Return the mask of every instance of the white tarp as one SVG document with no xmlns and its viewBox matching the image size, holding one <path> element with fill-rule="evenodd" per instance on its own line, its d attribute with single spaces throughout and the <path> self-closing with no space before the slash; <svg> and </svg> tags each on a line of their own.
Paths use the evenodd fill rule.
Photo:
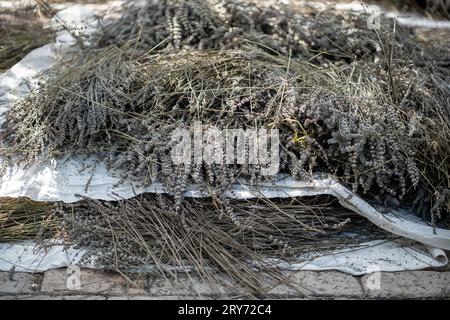
<svg viewBox="0 0 450 320">
<path fill-rule="evenodd" d="M 391 232 L 432 246 L 427 249 L 418 243 L 408 243 L 380 240 L 378 245 L 362 246 L 361 250 L 351 249 L 335 254 L 316 257 L 303 257 L 300 261 L 310 261 L 289 264 L 282 261 L 276 264 L 282 269 L 321 270 L 333 269 L 356 274 L 375 267 L 383 271 L 392 271 L 413 270 L 446 265 L 448 261 L 442 248 L 450 249 L 450 230 L 436 229 L 436 234 L 430 226 L 406 212 L 381 213 L 333 179 L 318 178 L 311 182 L 293 180 L 291 177 L 284 177 L 273 183 L 262 184 L 257 188 L 243 184 L 235 184 L 233 191 L 226 196 L 246 199 L 256 197 L 296 197 L 326 194 L 336 196 L 342 205 L 364 216 L 380 227 Z M 146 192 L 165 193 L 162 184 L 154 184 L 146 188 L 139 188 L 130 182 L 123 184 L 116 188 L 111 188 L 119 180 L 109 174 L 104 166 L 98 165 L 88 189 L 85 193 L 85 186 L 92 173 L 80 170 L 83 162 L 81 158 L 59 162 L 54 160 L 52 165 L 41 164 L 23 171 L 21 175 L 11 173 L 11 179 L 0 187 L 0 196 L 20 197 L 25 196 L 37 201 L 58 201 L 73 202 L 79 200 L 78 194 L 93 198 L 108 200 L 116 200 L 120 198 L 129 198 Z M 37 271 L 66 266 L 74 262 L 73 255 L 77 252 L 72 249 L 68 252 L 63 251 L 61 246 L 52 247 L 48 252 L 33 253 L 32 245 L 15 245 L 0 246 L 0 270 L 6 270 L 16 264 L 16 269 L 24 271 L 38 268 Z M 196 185 L 190 185 L 185 193 L 186 197 L 203 197 L 207 195 L 200 192 Z"/>
<path fill-rule="evenodd" d="M 365 243 L 357 247 L 339 250 L 332 254 L 316 252 L 297 257 L 294 261 L 287 262 L 282 260 L 266 260 L 265 264 L 284 270 L 304 270 L 315 271 L 336 270 L 355 275 L 360 275 L 377 271 L 394 271 L 417 270 L 432 267 L 441 267 L 447 265 L 448 259 L 442 251 L 436 252 L 431 249 L 412 241 L 398 239 L 394 241 L 378 240 Z M 65 267 L 77 264 L 84 252 L 71 248 L 66 249 L 61 245 L 56 245 L 45 250 L 36 248 L 35 243 L 27 241 L 22 243 L 6 244 L 0 244 L 0 271 L 10 271 L 13 267 L 16 272 L 43 272 L 50 269 Z"/>
<path fill-rule="evenodd" d="M 145 188 L 136 186 L 130 181 L 121 184 L 117 187 L 113 187 L 120 179 L 111 174 L 102 163 L 97 164 L 94 172 L 87 170 L 82 171 L 86 158 L 76 158 L 74 159 L 46 162 L 23 169 L 17 166 L 8 171 L 0 180 L 0 197 L 27 197 L 37 201 L 62 201 L 68 203 L 80 201 L 79 195 L 90 198 L 105 200 L 127 199 L 143 193 L 166 193 L 161 183 L 155 183 Z M 225 196 L 243 199 L 258 197 L 274 198 L 311 196 L 326 194 L 337 197 L 343 206 L 365 217 L 381 228 L 398 235 L 413 239 L 425 244 L 450 251 L 450 230 L 433 228 L 411 214 L 399 211 L 382 213 L 346 188 L 334 179 L 318 177 L 312 181 L 298 181 L 288 177 L 280 177 L 277 181 L 270 183 L 263 183 L 256 188 L 248 185 L 244 181 L 235 185 L 232 192 L 227 192 Z M 201 193 L 196 185 L 189 185 L 185 193 L 185 197 L 204 197 L 209 195 Z M 85 191 L 89 179 L 91 179 L 89 186 Z"/>
<path fill-rule="evenodd" d="M 411 270 L 444 265 L 448 262 L 442 249 L 450 250 L 450 231 L 442 229 L 435 230 L 410 214 L 399 212 L 381 213 L 333 179 L 327 177 L 308 182 L 296 181 L 288 177 L 283 177 L 273 184 L 264 184 L 258 189 L 248 186 L 243 182 L 234 186 L 235 192 L 227 195 L 240 198 L 249 198 L 257 196 L 270 197 L 292 197 L 327 194 L 337 197 L 342 205 L 362 215 L 380 227 L 395 234 L 418 241 L 429 246 L 426 251 L 417 244 L 406 246 L 397 242 L 384 242 L 374 247 L 379 251 L 351 250 L 352 263 L 361 270 L 366 266 L 389 254 L 395 256 L 392 260 L 398 271 L 402 268 Z M 8 168 L 6 174 L 0 178 L 0 197 L 27 197 L 39 201 L 56 201 L 73 202 L 79 200 L 78 195 L 99 199 L 114 200 L 118 197 L 127 198 L 146 192 L 165 192 L 161 184 L 154 184 L 146 188 L 138 188 L 129 181 L 114 189 L 113 186 L 118 180 L 100 162 L 93 173 L 89 170 L 82 171 L 83 163 L 95 160 L 84 158 L 74 158 L 67 160 L 46 161 L 26 168 L 16 165 Z M 61 55 L 67 54 L 69 47 L 73 42 L 67 32 L 63 31 L 58 34 L 57 42 L 32 51 L 21 61 L 0 77 L 0 124 L 3 120 L 2 114 L 10 106 L 12 101 L 23 96 L 29 91 L 40 72 L 44 71 L 56 63 Z M 0 269 L 10 269 L 11 263 L 31 269 L 43 267 L 37 271 L 70 264 L 71 259 L 67 258 L 68 253 L 61 252 L 61 247 L 54 247 L 41 257 L 31 251 L 32 245 L 14 244 L 1 244 L 0 249 Z M 92 32 L 95 25 L 94 12 L 81 4 L 59 12 L 59 19 L 64 20 L 68 25 L 77 26 L 84 25 L 83 32 Z M 322 257 L 312 261 L 307 268 L 339 268 L 354 272 L 347 266 L 342 268 L 342 259 L 337 259 L 338 255 L 328 257 Z M 186 192 L 186 196 L 191 197 L 206 196 L 199 192 L 197 186 L 191 185 Z M 398 258 L 405 254 L 406 248 L 410 248 L 415 255 L 406 255 L 407 258 Z M 87 191 L 85 187 L 92 175 L 92 180 Z M 410 259 L 422 261 L 422 264 L 412 263 Z M 350 257 L 350 253 L 346 252 L 341 257 Z M 340 262 L 336 264 L 330 263 L 333 259 Z M 42 258 L 42 263 L 36 263 Z"/>
</svg>

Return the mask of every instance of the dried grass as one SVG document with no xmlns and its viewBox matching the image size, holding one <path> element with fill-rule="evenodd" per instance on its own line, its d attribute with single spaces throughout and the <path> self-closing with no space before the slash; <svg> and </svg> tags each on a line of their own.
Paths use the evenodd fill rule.
<svg viewBox="0 0 450 320">
<path fill-rule="evenodd" d="M 61 226 L 61 220 L 57 219 L 52 211 L 54 208 L 54 204 L 42 202 L 37 202 L 24 198 L 0 198 L 0 242 L 24 240 L 30 239 L 40 241 L 55 236 L 58 230 Z"/>
<path fill-rule="evenodd" d="M 324 253 L 338 249 L 344 246 L 348 247 L 386 235 L 363 218 L 339 206 L 335 199 L 324 197 L 319 198 L 234 200 L 228 204 L 236 213 L 238 223 L 228 217 L 222 203 L 214 199 L 186 199 L 182 204 L 181 210 L 177 210 L 176 200 L 169 196 L 147 194 L 130 199 L 111 202 L 88 200 L 63 208 L 64 228 L 71 243 L 88 250 L 82 261 L 93 261 L 97 267 L 120 272 L 131 279 L 136 271 L 151 271 L 161 273 L 168 281 L 175 282 L 179 275 L 187 273 L 199 277 L 212 286 L 218 283 L 217 272 L 225 275 L 235 285 L 242 287 L 255 294 L 263 294 L 268 281 L 282 282 L 286 281 L 272 264 L 271 259 L 295 260 L 297 255 L 319 250 Z"/>
<path fill-rule="evenodd" d="M 450 97 L 448 61 L 450 46 L 444 41 L 424 42 L 409 30 L 395 29 L 389 24 L 377 33 L 363 29 L 363 17 L 342 17 L 326 11 L 320 17 L 296 16 L 277 6 L 263 7 L 231 1 L 168 1 L 148 2 L 144 8 L 126 7 L 120 21 L 106 21 L 103 31 L 97 34 L 94 43 L 68 64 L 57 66 L 45 74 L 45 79 L 30 95 L 13 106 L 0 133 L 3 167 L 13 160 L 30 164 L 43 159 L 83 154 L 94 155 L 107 163 L 112 173 L 123 172 L 122 181 L 131 178 L 143 186 L 161 180 L 170 196 L 143 195 L 127 200 L 105 202 L 86 199 L 74 205 L 61 205 L 56 215 L 66 240 L 89 251 L 85 259 L 95 256 L 97 265 L 126 274 L 152 266 L 167 279 L 176 279 L 180 267 L 190 269 L 211 283 L 215 281 L 211 270 L 219 270 L 256 294 L 263 292 L 263 280 L 249 261 L 262 262 L 264 258 L 285 258 L 312 250 L 332 250 L 349 243 L 343 232 L 360 230 L 352 242 L 379 236 L 377 229 L 367 228 L 364 222 L 326 198 L 312 199 L 232 201 L 221 196 L 239 176 L 247 178 L 256 185 L 265 178 L 260 176 L 261 167 L 249 165 L 175 166 L 169 156 L 172 129 L 183 127 L 191 130 L 195 120 L 221 128 L 276 128 L 280 130 L 281 171 L 300 179 L 311 179 L 313 171 L 326 171 L 372 201 L 410 208 L 433 224 L 448 225 L 450 206 L 450 145 Z M 4 208 L 5 237 L 12 239 L 31 237 L 39 226 L 25 214 L 8 200 Z M 183 191 L 190 182 L 197 183 L 213 197 L 206 200 L 182 199 Z M 265 270 L 274 278 L 283 281 L 281 276 L 270 268 Z M 47 212 L 51 207 L 30 206 Z M 23 227 L 18 233 L 11 221 Z M 10 212 L 20 212 L 15 219 Z"/>
<path fill-rule="evenodd" d="M 317 252 L 324 254 L 343 248 L 350 248 L 364 242 L 389 236 L 362 217 L 340 206 L 336 198 L 326 196 L 283 199 L 271 199 L 259 198 L 248 200 L 230 200 L 225 204 L 218 198 L 186 199 L 179 210 L 174 198 L 168 195 L 144 194 L 127 200 L 111 201 L 100 201 L 88 199 L 72 204 L 36 202 L 25 198 L 3 199 L 0 204 L 0 241 L 11 241 L 34 239 L 45 246 L 63 240 L 67 246 L 83 249 L 85 253 L 81 258 L 80 264 L 93 263 L 95 267 L 121 273 L 131 281 L 141 276 L 142 272 L 152 272 L 160 275 L 175 286 L 180 275 L 186 274 L 191 278 L 199 278 L 213 288 L 219 287 L 220 282 L 224 280 L 252 295 L 262 295 L 270 286 L 279 283 L 289 283 L 289 279 L 284 278 L 274 265 L 277 260 L 302 262 L 302 255 Z M 235 213 L 232 220 L 228 215 L 229 209 Z"/>
<path fill-rule="evenodd" d="M 167 191 L 180 199 L 188 182 L 199 183 L 206 189 L 221 195 L 239 175 L 256 183 L 262 179 L 259 165 L 206 165 L 187 167 L 174 165 L 170 157 L 172 129 L 183 127 L 191 130 L 195 119 L 220 128 L 278 128 L 281 136 L 281 170 L 301 179 L 310 179 L 313 170 L 327 171 L 353 187 L 354 192 L 375 196 L 383 203 L 387 197 L 416 207 L 418 213 L 435 223 L 446 215 L 434 215 L 436 204 L 446 213 L 446 198 L 439 200 L 448 186 L 448 139 L 449 133 L 447 100 L 450 94 L 444 83 L 446 74 L 420 69 L 411 69 L 406 65 L 392 62 L 386 70 L 375 64 L 363 65 L 318 67 L 308 62 L 266 52 L 249 45 L 244 50 L 232 50 L 143 54 L 137 55 L 133 48 L 126 49 L 111 48 L 89 53 L 75 61 L 72 66 L 53 69 L 45 83 L 6 114 L 7 120 L 1 134 L 3 146 L 0 150 L 2 155 L 11 159 L 18 156 L 30 163 L 46 157 L 81 154 L 96 154 L 99 161 L 106 161 L 111 169 L 121 169 L 123 180 L 132 177 L 140 184 L 147 185 L 155 181 L 163 181 Z"/>
</svg>

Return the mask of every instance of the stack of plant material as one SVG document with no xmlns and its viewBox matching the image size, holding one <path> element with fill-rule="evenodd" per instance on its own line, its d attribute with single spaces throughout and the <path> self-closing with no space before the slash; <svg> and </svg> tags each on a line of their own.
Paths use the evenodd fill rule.
<svg viewBox="0 0 450 320">
<path fill-rule="evenodd" d="M 265 258 L 285 257 L 310 249 L 336 248 L 348 223 L 347 212 L 332 206 L 323 198 L 321 203 L 259 199 L 247 203 L 230 201 L 224 194 L 241 177 L 257 187 L 260 182 L 274 178 L 261 173 L 266 163 L 218 163 L 174 162 L 170 152 L 180 142 L 171 138 L 175 130 L 184 129 L 192 135 L 198 120 L 205 129 L 276 129 L 279 133 L 279 171 L 301 180 L 313 179 L 313 172 L 326 172 L 367 199 L 388 205 L 407 207 L 435 225 L 449 226 L 450 146 L 450 97 L 447 44 L 437 46 L 430 42 L 420 42 L 411 30 L 395 29 L 391 23 L 382 24 L 382 30 L 369 30 L 363 17 L 337 15 L 328 11 L 318 15 L 296 15 L 279 6 L 259 7 L 246 1 L 162 1 L 149 1 L 142 7 L 134 3 L 125 7 L 122 18 L 116 21 L 105 21 L 89 46 L 68 63 L 53 67 L 30 95 L 14 104 L 6 114 L 0 133 L 0 153 L 4 168 L 13 163 L 33 164 L 44 159 L 84 155 L 95 156 L 98 162 L 105 162 L 113 175 L 120 174 L 120 184 L 129 179 L 143 186 L 162 181 L 168 196 L 145 195 L 115 202 L 102 202 L 86 199 L 67 210 L 67 205 L 60 208 L 65 239 L 89 251 L 86 257 L 95 256 L 99 265 L 123 272 L 134 268 L 140 271 L 148 262 L 164 273 L 170 272 L 164 266 L 190 266 L 205 278 L 212 277 L 206 270 L 212 265 L 253 289 L 256 276 L 248 262 Z M 211 197 L 205 200 L 183 199 L 188 183 L 195 183 Z M 223 150 L 205 137 L 202 147 L 220 155 Z M 378 235 L 376 231 L 367 230 L 366 236 Z"/>
<path fill-rule="evenodd" d="M 6 71 L 19 61 L 32 50 L 53 41 L 54 35 L 52 31 L 44 26 L 37 15 L 33 7 L 21 7 L 16 9 L 4 9 L 0 8 L 0 74 Z"/>
<path fill-rule="evenodd" d="M 325 63 L 329 60 L 348 63 L 360 61 L 366 62 L 383 59 L 386 50 L 384 46 L 394 45 L 398 55 L 410 56 L 412 51 L 424 49 L 425 45 L 416 43 L 414 30 L 396 25 L 393 20 L 386 18 L 381 19 L 382 27 L 376 30 L 368 28 L 369 14 L 362 12 L 337 12 L 333 10 L 304 10 L 299 13 L 292 7 L 296 4 L 284 5 L 274 1 L 255 3 L 248 0 L 210 0 L 206 1 L 194 0 L 150 0 L 138 5 L 134 2 L 125 5 L 120 12 L 121 18 L 101 21 L 100 30 L 94 36 L 94 46 L 103 47 L 111 45 L 121 46 L 132 43 L 135 49 L 169 51 L 179 49 L 236 49 L 251 42 L 282 54 L 301 57 L 316 63 Z M 440 57 L 436 55 L 428 57 L 430 61 Z M 449 49 L 448 41 L 444 46 Z M 411 59 L 417 58 L 414 54 Z"/>
<path fill-rule="evenodd" d="M 300 118 L 300 128 L 294 128 L 294 134 L 304 131 L 300 141 L 311 135 L 304 130 L 306 126 L 324 138 L 317 145 L 328 151 L 328 155 L 317 155 L 318 151 L 312 152 L 313 165 L 309 165 L 310 151 L 300 150 L 298 165 L 287 169 L 296 176 L 298 171 L 315 169 L 315 159 L 321 159 L 320 167 L 328 166 L 326 171 L 334 173 L 353 185 L 353 189 L 374 194 L 373 185 L 398 200 L 406 199 L 407 204 L 413 204 L 417 213 L 434 221 L 440 218 L 442 209 L 447 212 L 450 204 L 446 194 L 450 184 L 448 173 L 449 137 L 449 107 L 450 88 L 445 84 L 450 82 L 450 41 L 427 41 L 415 30 L 400 27 L 390 20 L 384 18 L 380 29 L 372 30 L 367 27 L 367 15 L 359 13 L 339 14 L 330 10 L 298 14 L 288 6 L 272 3 L 256 4 L 249 1 L 218 0 L 202 1 L 166 0 L 162 1 L 148 1 L 143 5 L 130 4 L 124 7 L 120 20 L 105 21 L 93 44 L 100 48 L 106 45 L 132 46 L 135 51 L 156 53 L 160 51 L 169 53 L 181 50 L 192 50 L 197 53 L 209 48 L 217 50 L 241 49 L 250 43 L 273 55 L 281 54 L 289 58 L 289 68 L 285 58 L 285 68 L 292 72 L 291 61 L 296 60 L 322 66 L 323 71 L 312 71 L 313 75 L 337 73 L 328 77 L 328 83 L 305 85 L 309 80 L 294 84 L 288 78 L 299 79 L 308 71 L 285 76 L 283 81 L 276 81 L 283 97 L 276 94 L 262 113 L 255 115 L 261 125 L 274 122 L 270 118 L 271 103 L 286 104 L 277 108 L 279 113 L 282 109 L 284 119 L 277 114 L 275 123 L 294 122 Z M 348 137 L 339 139 L 329 139 L 327 135 L 343 134 L 341 122 L 351 123 Z M 367 133 L 366 121 L 370 121 L 371 133 L 380 130 L 397 137 L 383 138 Z M 321 116 L 312 116 L 313 105 L 322 105 L 323 100 L 329 100 L 315 112 Z M 308 98 L 311 87 L 317 88 L 315 101 Z M 342 165 L 328 165 L 328 158 L 333 158 Z M 297 115 L 294 109 L 301 105 L 305 111 Z M 333 120 L 331 126 L 325 121 L 330 115 Z M 330 140 L 341 150 L 336 152 Z M 370 144 L 373 151 L 364 150 Z M 275 80 L 280 77 L 269 72 Z M 327 117 L 326 109 L 333 110 Z M 335 104 L 348 106 L 336 108 Z M 254 98 L 249 104 L 252 110 Z M 237 111 L 231 108 L 234 117 Z"/>
<path fill-rule="evenodd" d="M 322 255 L 344 247 L 349 248 L 370 240 L 388 236 L 362 217 L 340 206 L 335 198 L 327 197 L 280 199 L 229 200 L 226 204 L 216 199 L 186 199 L 179 210 L 172 196 L 147 194 L 130 199 L 115 202 L 88 200 L 62 207 L 63 226 L 68 238 L 81 248 L 88 249 L 82 261 L 94 261 L 95 265 L 132 276 L 134 271 L 152 271 L 161 273 L 169 280 L 176 280 L 178 274 L 191 272 L 214 284 L 215 272 L 219 271 L 240 285 L 255 293 L 263 293 L 263 279 L 268 276 L 282 281 L 271 259 L 290 261 L 303 254 L 320 251 Z M 230 209 L 235 213 L 232 221 L 226 214 Z M 261 269 L 265 272 L 254 272 Z"/>
<path fill-rule="evenodd" d="M 179 127 L 192 131 L 196 120 L 219 129 L 248 128 L 278 129 L 280 134 L 280 170 L 300 179 L 310 179 L 313 171 L 324 171 L 334 175 L 360 193 L 377 196 L 382 202 L 386 197 L 414 205 L 430 219 L 430 209 L 446 212 L 445 190 L 448 185 L 448 162 L 449 112 L 447 106 L 448 90 L 439 79 L 419 70 L 412 70 L 402 66 L 401 71 L 384 70 L 375 66 L 318 67 L 304 61 L 267 53 L 254 47 L 248 47 L 244 50 L 233 50 L 167 53 L 135 56 L 133 50 L 107 49 L 81 57 L 70 66 L 53 70 L 45 83 L 9 111 L 1 133 L 3 164 L 16 157 L 30 163 L 46 158 L 70 155 L 91 154 L 108 163 L 110 169 L 121 169 L 123 180 L 132 176 L 139 184 L 145 185 L 162 180 L 168 192 L 180 199 L 188 183 L 196 183 L 221 195 L 238 177 L 247 178 L 254 183 L 261 181 L 261 164 L 174 164 L 170 149 L 179 142 L 172 140 L 172 132 Z M 441 217 L 432 215 L 433 222 Z"/>
<path fill-rule="evenodd" d="M 299 262 L 305 255 L 319 252 L 323 254 L 343 248 L 350 248 L 371 240 L 389 237 L 388 235 L 357 214 L 340 206 L 337 199 L 327 196 L 303 198 L 273 199 L 229 200 L 226 204 L 213 198 L 196 199 L 191 198 L 184 201 L 179 210 L 172 196 L 158 194 L 145 194 L 128 200 L 110 201 L 100 201 L 88 199 L 72 204 L 36 202 L 23 198 L 2 200 L 0 210 L 0 241 L 39 239 L 42 244 L 54 242 L 50 240 L 63 240 L 66 245 L 84 250 L 80 263 L 88 263 L 97 267 L 120 272 L 133 280 L 142 272 L 153 272 L 164 276 L 168 281 L 175 283 L 180 274 L 188 273 L 201 278 L 211 285 L 216 285 L 217 271 L 252 294 L 264 293 L 264 283 L 269 280 L 284 281 L 275 266 L 278 260 Z M 229 219 L 224 212 L 234 211 L 233 220 Z"/>
<path fill-rule="evenodd" d="M 235 49 L 252 42 L 283 54 L 319 60 L 325 55 L 328 59 L 350 61 L 364 57 L 372 56 L 380 49 L 376 35 L 366 28 L 367 20 L 365 15 L 350 14 L 345 16 L 335 14 L 330 10 L 318 13 L 298 14 L 288 6 L 278 4 L 270 5 L 251 2 L 247 0 L 240 1 L 232 0 L 211 0 L 207 1 L 197 0 L 150 0 L 139 6 L 133 2 L 123 7 L 120 19 L 103 21 L 99 32 L 94 37 L 96 46 L 101 47 L 108 46 L 112 44 L 120 46 L 133 43 L 135 48 L 145 50 L 161 50 L 168 51 L 176 49 Z"/>
</svg>

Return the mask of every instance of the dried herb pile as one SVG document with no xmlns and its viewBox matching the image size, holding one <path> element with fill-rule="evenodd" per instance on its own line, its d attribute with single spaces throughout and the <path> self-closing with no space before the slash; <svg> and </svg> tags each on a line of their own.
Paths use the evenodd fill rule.
<svg viewBox="0 0 450 320">
<path fill-rule="evenodd" d="M 400 27 L 385 19 L 380 30 L 367 28 L 367 16 L 326 11 L 300 14 L 282 5 L 259 5 L 246 1 L 160 0 L 126 4 L 119 19 L 100 20 L 100 29 L 82 51 L 69 62 L 50 69 L 32 93 L 12 106 L 0 131 L 0 152 L 3 168 L 16 161 L 29 165 L 45 159 L 65 156 L 94 155 L 124 181 L 146 186 L 161 180 L 169 196 L 143 195 L 126 200 L 107 202 L 86 199 L 72 206 L 61 205 L 56 210 L 61 230 L 68 242 L 89 250 L 85 258 L 98 257 L 97 263 L 106 268 L 125 272 L 152 264 L 163 274 L 174 276 L 165 266 L 190 266 L 205 279 L 210 279 L 209 267 L 217 268 L 246 286 L 258 291 L 256 275 L 246 261 L 270 257 L 287 259 L 296 253 L 319 249 L 335 249 L 339 241 L 348 242 L 344 231 L 361 229 L 360 240 L 378 236 L 380 231 L 364 227 L 360 220 L 328 200 L 270 200 L 234 201 L 222 196 L 238 178 L 246 178 L 254 185 L 272 178 L 261 175 L 264 164 L 174 164 L 170 152 L 176 143 L 170 136 L 174 129 L 183 128 L 192 132 L 195 121 L 201 121 L 205 128 L 232 129 L 277 129 L 280 135 L 279 143 L 280 171 L 303 180 L 312 179 L 313 172 L 327 172 L 368 200 L 391 207 L 406 207 L 436 226 L 449 227 L 450 214 L 450 86 L 450 43 L 442 39 L 425 40 L 414 30 Z M 212 197 L 204 200 L 183 199 L 183 193 L 189 183 L 196 183 Z"/>
</svg>

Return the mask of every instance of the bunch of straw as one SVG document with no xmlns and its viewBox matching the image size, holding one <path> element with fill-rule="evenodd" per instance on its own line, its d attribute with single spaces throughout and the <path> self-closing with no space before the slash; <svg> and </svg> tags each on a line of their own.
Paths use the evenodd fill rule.
<svg viewBox="0 0 450 320">
<path fill-rule="evenodd" d="M 59 227 L 61 227 L 61 221 L 56 218 L 53 212 L 54 204 L 43 202 L 37 202 L 24 198 L 0 198 L 0 241 L 11 241 L 31 239 L 38 240 L 44 240 L 55 236 Z"/>
</svg>

